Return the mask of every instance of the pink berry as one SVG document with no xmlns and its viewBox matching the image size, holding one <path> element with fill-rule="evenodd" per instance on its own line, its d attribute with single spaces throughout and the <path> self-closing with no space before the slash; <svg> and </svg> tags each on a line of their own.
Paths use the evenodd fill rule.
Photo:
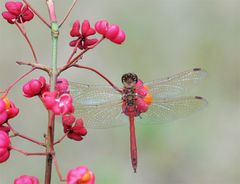
<svg viewBox="0 0 240 184">
<path fill-rule="evenodd" d="M 72 124 L 74 123 L 76 119 L 75 116 L 71 115 L 66 115 L 62 116 L 62 123 L 64 127 L 71 128 Z"/>
<path fill-rule="evenodd" d="M 67 176 L 67 184 L 82 184 L 80 183 L 87 184 L 94 184 L 95 182 L 95 176 L 93 172 L 86 167 L 85 166 L 81 166 L 79 167 L 78 167 L 74 169 L 69 170 Z"/>
<path fill-rule="evenodd" d="M 97 32 L 92 28 L 90 26 L 90 24 L 88 20 L 84 20 L 82 24 L 81 32 L 83 36 L 87 37 L 88 36 L 93 35 Z"/>
<path fill-rule="evenodd" d="M 95 28 L 98 33 L 103 35 L 104 37 L 108 29 L 109 25 L 108 21 L 104 20 L 100 20 L 101 21 L 97 21 L 95 24 Z"/>
<path fill-rule="evenodd" d="M 28 82 L 24 85 L 22 89 L 23 91 L 24 96 L 30 98 L 34 96 L 39 95 L 43 92 L 42 91 L 46 84 L 46 81 L 44 77 L 40 77 L 39 79 L 33 79 Z"/>
<path fill-rule="evenodd" d="M 67 79 L 63 78 L 58 78 L 57 80 L 56 89 L 59 93 L 59 95 L 66 93 L 69 93 L 69 84 Z"/>
<path fill-rule="evenodd" d="M 10 24 L 14 24 L 15 22 L 16 21 L 20 23 L 24 23 L 24 22 L 32 20 L 34 16 L 33 12 L 30 10 L 28 6 L 24 6 L 22 9 L 23 4 L 20 2 L 9 2 L 5 3 L 6 10 L 7 9 L 8 10 L 2 13 L 3 18 L 7 20 Z"/>
<path fill-rule="evenodd" d="M 0 100 L 0 113 L 5 111 L 6 110 L 6 106 L 5 102 L 1 99 Z"/>
<path fill-rule="evenodd" d="M 118 34 L 120 30 L 119 26 L 114 24 L 110 26 L 109 26 L 107 31 L 105 35 L 105 37 L 111 40 L 115 38 L 116 38 L 116 37 Z"/>
<path fill-rule="evenodd" d="M 80 22 L 77 20 L 76 20 L 73 25 L 70 34 L 73 37 L 79 37 L 76 39 L 71 41 L 69 44 L 72 47 L 76 47 L 82 50 L 82 49 L 86 49 L 95 44 L 98 40 L 94 38 L 89 38 L 89 36 L 94 35 L 96 33 L 95 29 L 91 27 L 89 22 L 88 20 L 84 20 L 81 26 L 81 33 L 80 30 Z"/>
<path fill-rule="evenodd" d="M 68 133 L 67 137 L 70 139 L 72 139 L 76 141 L 80 141 L 83 140 L 82 136 L 77 134 L 78 133 L 73 132 L 69 132 L 71 133 Z"/>
<path fill-rule="evenodd" d="M 23 4 L 20 2 L 7 2 L 5 5 L 6 9 L 11 13 L 17 16 L 21 13 L 21 11 Z"/>
<path fill-rule="evenodd" d="M 56 100 L 58 93 L 56 92 L 44 92 L 42 95 L 42 99 L 47 109 L 49 109 L 53 108 L 56 103 L 57 103 Z"/>
<path fill-rule="evenodd" d="M 73 113 L 74 109 L 73 105 L 72 104 L 72 99 L 71 95 L 67 94 L 64 94 L 60 96 L 59 100 L 59 104 L 58 104 L 61 111 L 61 114 L 68 114 Z"/>
<path fill-rule="evenodd" d="M 115 38 L 111 39 L 110 40 L 115 43 L 120 44 L 124 42 L 126 38 L 125 32 L 121 30 L 120 30 Z"/>
<path fill-rule="evenodd" d="M 19 177 L 14 180 L 14 184 L 39 184 L 39 181 L 37 177 L 33 176 L 31 176 L 23 175 Z"/>
<path fill-rule="evenodd" d="M 19 107 L 18 109 L 12 101 L 10 101 L 11 105 L 9 109 L 6 110 L 8 116 L 8 120 L 9 119 L 13 118 L 18 115 L 19 111 Z"/>
<path fill-rule="evenodd" d="M 5 126 L 1 125 L 0 127 L 0 131 L 3 131 L 7 133 L 8 134 L 10 130 L 11 129 L 7 126 Z"/>
<path fill-rule="evenodd" d="M 10 140 L 9 136 L 6 132 L 2 131 L 0 131 L 0 148 L 4 148 L 7 149 L 8 148 L 10 144 Z"/>
<path fill-rule="evenodd" d="M 23 22 L 27 21 L 31 21 L 29 20 L 33 19 L 34 15 L 31 10 L 30 10 L 28 6 L 25 6 L 22 11 L 23 12 L 22 16 Z"/>
<path fill-rule="evenodd" d="M 72 37 L 76 37 L 81 36 L 80 32 L 79 31 L 80 27 L 80 23 L 77 19 L 74 23 L 70 32 L 70 34 Z"/>
<path fill-rule="evenodd" d="M 5 149 L 3 154 L 2 155 L 0 150 L 0 163 L 2 163 L 6 161 L 7 161 L 10 156 L 10 154 L 9 150 Z"/>
<path fill-rule="evenodd" d="M 0 125 L 1 125 L 7 121 L 8 117 L 8 115 L 6 111 L 5 111 L 1 113 L 0 114 Z"/>
</svg>

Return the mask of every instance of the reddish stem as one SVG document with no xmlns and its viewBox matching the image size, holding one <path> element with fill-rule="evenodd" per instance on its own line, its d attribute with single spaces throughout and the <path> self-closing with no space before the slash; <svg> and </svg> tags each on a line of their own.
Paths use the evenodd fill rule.
<svg viewBox="0 0 240 184">
<path fill-rule="evenodd" d="M 122 90 L 115 85 L 106 77 L 98 71 L 96 69 L 89 67 L 76 64 L 72 66 L 74 66 L 74 67 L 86 69 L 94 72 L 108 82 L 109 84 L 110 85 L 117 91 L 121 93 L 122 93 Z"/>
<path fill-rule="evenodd" d="M 63 19 L 62 20 L 61 22 L 60 20 L 59 29 L 61 27 L 66 20 L 70 14 L 75 5 L 77 1 L 78 0 L 73 0 L 73 2 L 68 11 L 67 12 L 67 13 Z"/>
<path fill-rule="evenodd" d="M 16 22 L 15 23 L 15 24 L 18 28 L 24 37 L 28 44 L 32 52 L 34 59 L 35 63 L 38 63 L 38 60 L 36 54 L 32 45 L 24 29 Z"/>
<path fill-rule="evenodd" d="M 35 63 L 24 61 L 17 61 L 15 62 L 19 65 L 23 65 L 30 66 L 33 68 L 41 70 L 47 72 L 49 75 L 51 71 L 51 69 L 46 66 L 41 64 Z"/>
<path fill-rule="evenodd" d="M 69 64 L 72 65 L 76 63 L 82 56 L 83 54 L 89 50 L 94 48 L 98 45 L 103 41 L 105 37 L 102 37 L 97 43 L 92 46 L 91 46 L 84 50 L 75 57 Z"/>
<path fill-rule="evenodd" d="M 51 28 L 51 25 L 47 22 L 45 18 L 40 15 L 30 4 L 27 0 L 23 0 L 26 5 L 33 11 L 31 12 L 35 12 L 34 13 L 44 24 L 50 28 Z"/>
<path fill-rule="evenodd" d="M 4 95 L 1 97 L 3 97 L 7 96 L 10 90 L 22 79 L 28 75 L 36 69 L 34 68 L 32 68 L 32 69 L 25 73 L 14 81 L 8 88 L 3 91 Z"/>
<path fill-rule="evenodd" d="M 73 51 L 68 60 L 67 63 L 68 65 L 71 61 L 71 60 L 76 53 L 78 49 L 78 47 L 77 47 L 81 40 L 79 39 L 76 43 L 75 47 L 74 47 Z"/>
<path fill-rule="evenodd" d="M 46 0 L 47 5 L 50 18 L 51 22 L 56 22 L 57 21 L 56 16 L 55 8 L 54 4 L 54 0 Z"/>
<path fill-rule="evenodd" d="M 65 180 L 60 171 L 60 170 L 57 159 L 54 153 L 52 156 L 53 158 L 55 167 L 60 181 L 63 182 L 67 181 L 66 180 L 66 178 Z"/>
<path fill-rule="evenodd" d="M 49 116 L 47 137 L 47 151 L 52 152 L 54 152 L 54 128 L 55 114 L 54 116 L 53 112 L 50 111 L 48 112 Z M 51 182 L 52 165 L 52 155 L 48 155 L 46 159 L 46 163 L 45 176 L 45 184 L 50 184 Z"/>
<path fill-rule="evenodd" d="M 14 150 L 23 154 L 27 156 L 45 156 L 50 154 L 46 152 L 32 152 L 34 153 L 24 151 L 18 148 L 11 146 L 10 145 L 10 149 Z"/>
<path fill-rule="evenodd" d="M 89 47 L 81 52 L 74 58 L 70 61 L 68 59 L 68 61 L 63 67 L 59 69 L 59 74 L 69 68 L 73 65 L 77 63 L 78 61 L 83 55 L 85 53 L 89 50 L 94 48 L 100 43 L 104 40 L 105 37 L 102 37 L 97 43 L 90 47 Z M 75 54 L 74 52 L 73 56 Z"/>
<path fill-rule="evenodd" d="M 8 123 L 6 123 L 12 132 L 13 132 L 14 136 L 17 136 L 32 142 L 41 146 L 46 147 L 46 144 L 38 141 L 32 138 L 26 136 L 22 134 L 21 134 L 18 132 L 7 122 Z"/>
<path fill-rule="evenodd" d="M 65 136 L 66 137 L 68 133 L 67 131 L 62 137 L 57 140 L 54 144 L 55 145 L 59 143 L 64 140 Z"/>
</svg>

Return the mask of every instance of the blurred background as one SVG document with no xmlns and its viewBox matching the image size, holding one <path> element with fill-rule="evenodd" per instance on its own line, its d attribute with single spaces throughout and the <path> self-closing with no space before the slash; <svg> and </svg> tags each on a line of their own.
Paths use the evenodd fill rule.
<svg viewBox="0 0 240 184">
<path fill-rule="evenodd" d="M 68 20 L 61 28 L 59 46 L 59 65 L 63 65 L 67 60 L 72 50 L 68 45 L 70 39 L 69 32 L 75 19 L 83 20 L 88 19 L 93 24 L 100 19 L 106 19 L 110 22 L 119 24 L 127 35 L 127 41 L 122 45 L 116 45 L 106 40 L 95 49 L 85 54 L 82 61 L 86 65 L 96 68 L 108 77 L 116 84 L 121 86 L 120 79 L 123 73 L 131 71 L 136 73 L 145 81 L 168 76 L 191 68 L 200 67 L 208 71 L 209 77 L 189 94 L 203 96 L 208 100 L 209 104 L 204 110 L 176 122 L 153 127 L 149 126 L 136 125 L 136 129 L 139 157 L 138 172 L 134 174 L 131 167 L 129 151 L 129 131 L 128 126 L 105 130 L 91 130 L 81 143 L 67 139 L 61 144 L 56 146 L 57 155 L 62 172 L 64 176 L 69 169 L 81 165 L 86 165 L 96 173 L 97 184 L 126 184 L 131 183 L 144 184 L 148 183 L 155 184 L 240 184 L 240 76 L 239 68 L 240 50 L 240 1 L 236 0 L 130 0 L 113 0 L 87 1 L 79 0 Z M 27 71 L 28 67 L 15 65 L 15 61 L 20 60 L 32 61 L 32 55 L 25 41 L 16 27 L 1 19 L 0 24 L 0 88 L 4 89 L 17 77 Z M 43 141 L 43 134 L 46 130 L 47 114 L 37 98 L 27 99 L 22 96 L 21 86 L 30 79 L 45 74 L 41 72 L 36 72 L 23 80 L 12 90 L 9 96 L 21 110 L 19 116 L 12 121 L 12 125 L 20 132 Z M 7 162 L 0 165 L 0 184 L 6 184 L 13 183 L 14 178 L 24 174 L 38 176 L 43 184 L 45 162 L 45 158 L 34 157 L 28 158 L 12 150 L 11 157 Z M 25 25 L 40 62 L 50 66 L 51 47 L 50 31 L 36 18 Z M 106 84 L 103 80 L 93 73 L 81 70 L 71 69 L 62 75 L 72 81 L 94 84 Z M 28 151 L 42 151 L 39 147 L 18 138 L 14 138 L 11 144 Z M 56 1 L 57 14 L 59 21 L 64 15 L 72 1 Z M 29 1 L 43 16 L 48 18 L 47 10 L 44 1 L 31 0 Z M 59 122 L 56 126 L 56 138 L 62 136 L 62 126 Z M 53 183 L 60 183 L 53 167 Z M 1 12 L 5 10 L 4 6 L 5 0 L 0 1 Z"/>
</svg>

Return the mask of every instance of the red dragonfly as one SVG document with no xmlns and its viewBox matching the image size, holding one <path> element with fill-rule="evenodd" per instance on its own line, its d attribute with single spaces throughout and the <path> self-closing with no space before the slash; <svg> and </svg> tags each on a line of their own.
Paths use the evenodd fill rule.
<svg viewBox="0 0 240 184">
<path fill-rule="evenodd" d="M 123 88 L 121 90 L 117 90 L 110 86 L 92 85 L 81 84 L 81 83 L 70 82 L 70 92 L 73 97 L 75 105 L 75 115 L 78 117 L 83 118 L 86 127 L 91 128 L 98 128 L 98 129 L 114 127 L 130 123 L 130 148 L 132 165 L 134 172 L 136 172 L 137 166 L 137 148 L 135 132 L 135 126 L 134 122 L 145 122 L 145 124 L 154 124 L 172 121 L 189 115 L 201 109 L 208 103 L 203 97 L 195 96 L 178 96 L 181 94 L 189 90 L 200 81 L 207 76 L 207 72 L 199 68 L 194 68 L 194 69 L 183 72 L 163 79 L 151 81 L 144 84 L 138 78 L 136 74 L 130 73 L 124 74 L 122 77 Z"/>
</svg>

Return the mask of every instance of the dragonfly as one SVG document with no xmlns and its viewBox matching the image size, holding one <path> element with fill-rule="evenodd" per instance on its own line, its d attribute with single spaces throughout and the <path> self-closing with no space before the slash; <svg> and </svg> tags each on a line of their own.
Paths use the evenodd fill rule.
<svg viewBox="0 0 240 184">
<path fill-rule="evenodd" d="M 134 172 L 136 173 L 138 161 L 137 152 L 137 147 L 135 131 L 135 122 L 138 124 L 159 124 L 176 120 L 187 116 L 200 110 L 207 105 L 207 100 L 199 96 L 183 96 L 183 94 L 199 84 L 199 82 L 207 76 L 207 72 L 200 68 L 195 68 L 171 76 L 169 77 L 144 83 L 137 86 L 140 80 L 136 74 L 132 73 L 123 74 L 122 79 L 123 87 L 117 90 L 110 86 L 98 85 L 91 85 L 73 82 L 70 82 L 70 93 L 73 98 L 75 110 L 75 117 L 81 117 L 84 121 L 84 123 L 87 128 L 91 128 L 102 129 L 115 127 L 127 124 L 129 124 L 130 130 L 130 149 L 131 161 Z M 141 111 L 143 106 L 138 106 L 138 101 L 142 102 L 146 102 L 144 107 L 148 107 Z M 142 95 L 137 91 L 140 89 L 144 89 L 149 93 Z M 144 101 L 147 95 L 148 97 L 148 101 Z"/>
</svg>

